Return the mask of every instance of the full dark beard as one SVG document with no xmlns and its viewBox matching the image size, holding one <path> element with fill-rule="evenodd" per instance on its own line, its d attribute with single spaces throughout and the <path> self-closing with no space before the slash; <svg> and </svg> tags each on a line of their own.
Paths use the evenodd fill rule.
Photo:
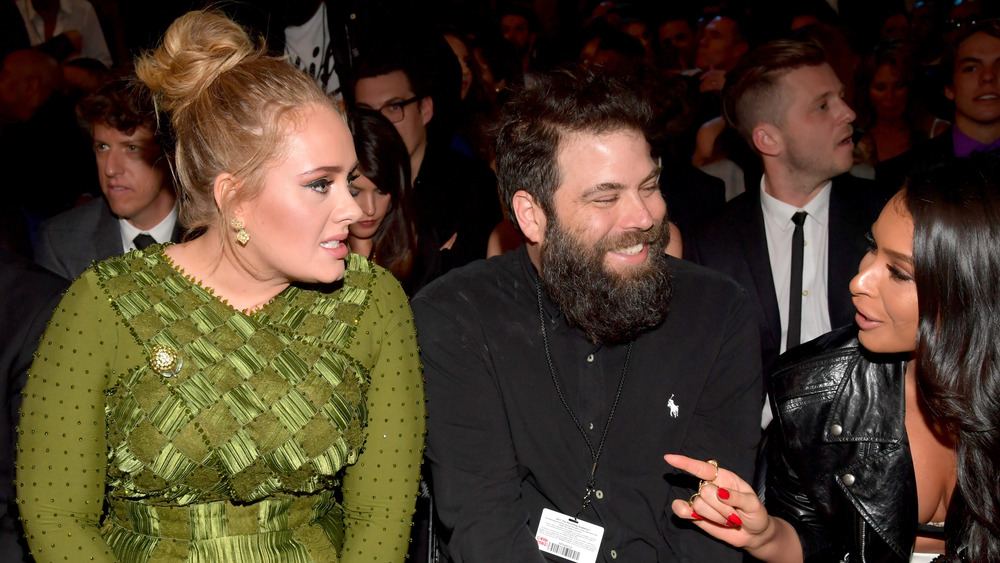
<svg viewBox="0 0 1000 563">
<path fill-rule="evenodd" d="M 554 220 L 549 224 L 541 250 L 542 285 L 548 295 L 564 314 L 571 326 L 578 326 L 592 342 L 615 343 L 631 341 L 644 332 L 660 324 L 668 311 L 672 288 L 665 248 L 669 240 L 669 231 L 665 222 L 647 231 L 631 231 L 612 238 L 603 238 L 594 245 L 587 245 L 566 230 Z M 648 258 L 644 264 L 636 266 L 624 275 L 607 268 L 604 262 L 605 253 L 611 249 L 628 247 L 643 242 L 648 243 Z"/>
</svg>

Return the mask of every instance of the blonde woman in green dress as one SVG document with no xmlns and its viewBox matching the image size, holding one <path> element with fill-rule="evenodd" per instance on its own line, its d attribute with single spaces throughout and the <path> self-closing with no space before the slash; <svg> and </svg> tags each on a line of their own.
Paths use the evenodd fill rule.
<svg viewBox="0 0 1000 563">
<path fill-rule="evenodd" d="M 308 77 L 281 60 L 266 56 L 234 22 L 213 13 L 191 12 L 171 25 L 159 49 L 137 61 L 137 74 L 169 116 L 175 132 L 182 223 L 196 236 L 179 245 L 151 247 L 95 264 L 70 287 L 45 333 L 25 391 L 18 448 L 18 498 L 26 535 L 35 561 L 127 561 L 272 562 L 403 561 L 417 489 L 424 430 L 423 392 L 410 309 L 402 289 L 388 272 L 347 251 L 344 241 L 361 212 L 348 191 L 358 163 L 348 127 L 335 106 Z"/>
</svg>

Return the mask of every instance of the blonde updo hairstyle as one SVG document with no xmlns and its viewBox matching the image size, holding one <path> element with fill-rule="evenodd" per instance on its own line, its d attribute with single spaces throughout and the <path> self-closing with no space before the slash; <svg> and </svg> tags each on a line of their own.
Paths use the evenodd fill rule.
<svg viewBox="0 0 1000 563">
<path fill-rule="evenodd" d="M 136 74 L 150 89 L 158 108 L 169 114 L 176 138 L 175 162 L 180 188 L 180 221 L 189 232 L 198 233 L 215 224 L 225 234 L 233 211 L 240 203 L 252 200 L 260 193 L 269 164 L 282 158 L 286 146 L 285 139 L 306 108 L 318 104 L 332 108 L 343 117 L 340 108 L 322 92 L 311 78 L 282 59 L 266 55 L 266 47 L 251 40 L 240 26 L 225 16 L 214 12 L 196 11 L 187 13 L 172 23 L 157 50 L 140 57 L 136 63 Z M 214 187 L 217 176 L 230 173 L 236 180 L 232 194 L 216 202 Z M 222 235 L 223 244 L 233 245 L 233 237 Z M 254 225 L 246 225 L 251 234 Z"/>
</svg>

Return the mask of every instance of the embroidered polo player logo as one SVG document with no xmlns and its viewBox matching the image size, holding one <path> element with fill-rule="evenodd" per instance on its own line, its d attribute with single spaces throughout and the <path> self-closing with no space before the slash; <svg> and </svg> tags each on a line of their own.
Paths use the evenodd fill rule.
<svg viewBox="0 0 1000 563">
<path fill-rule="evenodd" d="M 672 394 L 667 403 L 667 407 L 669 408 L 670 416 L 673 418 L 677 418 L 679 415 L 679 406 L 675 403 L 673 399 L 674 395 Z"/>
</svg>

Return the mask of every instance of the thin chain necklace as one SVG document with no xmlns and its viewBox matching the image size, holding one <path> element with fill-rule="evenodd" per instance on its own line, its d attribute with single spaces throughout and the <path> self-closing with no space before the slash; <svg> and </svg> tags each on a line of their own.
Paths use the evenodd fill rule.
<svg viewBox="0 0 1000 563">
<path fill-rule="evenodd" d="M 629 343 L 620 379 L 610 413 L 603 430 L 600 442 L 596 451 L 586 431 L 575 415 L 564 396 L 555 370 L 550 351 L 545 323 L 545 317 L 542 302 L 542 294 L 540 282 L 536 279 L 536 292 L 543 344 L 550 373 L 558 395 L 565 409 L 584 438 L 590 451 L 593 464 L 588 480 L 582 506 L 575 516 L 574 521 L 585 511 L 591 502 L 591 497 L 596 489 L 595 475 L 599 460 L 619 401 L 626 376 L 634 341 Z"/>
</svg>

